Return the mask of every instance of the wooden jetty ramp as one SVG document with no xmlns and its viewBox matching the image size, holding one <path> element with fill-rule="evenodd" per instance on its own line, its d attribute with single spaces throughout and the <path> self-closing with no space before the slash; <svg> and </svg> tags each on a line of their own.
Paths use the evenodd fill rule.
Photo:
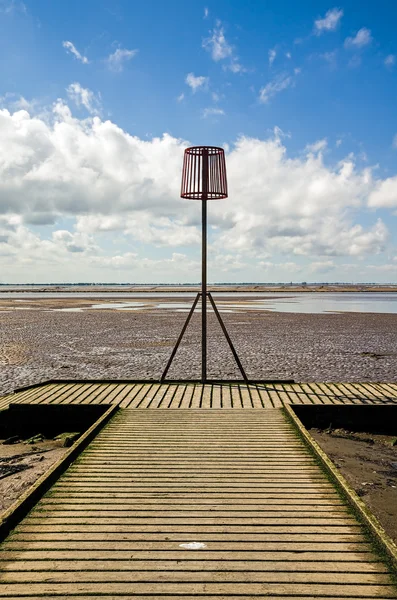
<svg viewBox="0 0 397 600">
<path fill-rule="evenodd" d="M 397 404 L 397 384 L 389 383 L 254 383 L 247 384 L 229 383 L 210 384 L 188 383 L 119 382 L 115 381 L 99 382 L 64 381 L 46 383 L 28 388 L 0 398 L 0 410 L 6 408 L 10 402 L 41 404 L 116 404 L 122 408 L 155 409 L 195 409 L 199 408 L 224 409 L 258 409 L 279 408 L 287 404 Z"/>
<path fill-rule="evenodd" d="M 120 410 L 1 546 L 0 598 L 58 599 L 145 600 L 165 599 L 246 600 L 251 598 L 354 600 L 397 597 L 388 569 L 371 547 L 361 526 L 302 442 L 282 409 L 246 410 L 240 407 L 227 408 L 163 410 L 129 409 Z"/>
</svg>

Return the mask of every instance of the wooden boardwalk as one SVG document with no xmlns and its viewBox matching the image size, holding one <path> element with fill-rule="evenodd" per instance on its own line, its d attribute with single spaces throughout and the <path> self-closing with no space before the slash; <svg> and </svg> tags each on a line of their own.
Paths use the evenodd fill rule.
<svg viewBox="0 0 397 600">
<path fill-rule="evenodd" d="M 173 384 L 163 383 L 121 383 L 117 382 L 95 383 L 71 382 L 67 383 L 49 383 L 0 398 L 0 410 L 6 408 L 10 402 L 32 403 L 83 404 L 118 404 L 121 408 L 156 409 L 238 408 L 257 409 L 278 408 L 286 404 L 397 404 L 397 384 L 389 383 L 309 383 L 283 384 L 279 383 L 269 384 L 212 384 L 208 385 L 184 383 Z"/>
<path fill-rule="evenodd" d="M 361 404 L 397 403 L 397 385 L 391 384 L 298 384 L 224 385 L 127 383 L 50 383 L 6 396 L 0 402 L 0 409 L 11 403 L 116 403 L 122 408 L 0 547 L 0 598 L 17 599 L 134 600 L 196 600 L 244 600 L 260 598 L 291 600 L 367 600 L 397 598 L 388 568 L 371 548 L 365 532 L 301 440 L 281 409 L 284 403 Z"/>
<path fill-rule="evenodd" d="M 121 410 L 116 415 L 1 546 L 0 598 L 33 600 L 59 598 L 122 600 L 133 598 L 140 600 L 170 599 L 241 600 L 253 598 L 353 600 L 397 597 L 386 567 L 372 550 L 360 526 L 301 441 L 281 410 L 243 410 L 230 410 Z"/>
</svg>

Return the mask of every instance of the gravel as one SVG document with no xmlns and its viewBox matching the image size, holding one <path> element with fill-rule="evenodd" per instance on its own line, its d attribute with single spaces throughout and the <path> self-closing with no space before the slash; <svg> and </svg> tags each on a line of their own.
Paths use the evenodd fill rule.
<svg viewBox="0 0 397 600">
<path fill-rule="evenodd" d="M 173 311 L 169 309 L 140 311 L 114 310 L 84 310 L 80 312 L 59 312 L 41 307 L 27 310 L 8 310 L 0 313 L 0 394 L 5 394 L 19 387 L 51 379 L 132 379 L 159 378 L 186 318 L 186 313 Z M 397 381 L 397 315 L 365 313 L 310 314 L 279 313 L 260 311 L 241 311 L 222 315 L 248 376 L 253 380 L 272 379 L 292 379 L 298 381 Z M 195 313 L 168 375 L 169 379 L 200 378 L 200 315 Z M 241 378 L 214 314 L 208 314 L 208 378 Z M 73 300 L 66 299 L 64 305 L 73 306 Z"/>
</svg>

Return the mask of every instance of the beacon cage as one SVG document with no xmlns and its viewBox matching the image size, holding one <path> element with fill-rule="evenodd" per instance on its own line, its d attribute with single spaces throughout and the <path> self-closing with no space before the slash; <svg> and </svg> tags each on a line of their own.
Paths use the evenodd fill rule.
<svg viewBox="0 0 397 600">
<path fill-rule="evenodd" d="M 197 200 L 212 200 L 228 198 L 225 156 L 223 149 L 219 147 L 207 146 L 188 147 L 184 153 L 184 159 L 182 175 L 181 194 L 182 198 Z"/>
</svg>

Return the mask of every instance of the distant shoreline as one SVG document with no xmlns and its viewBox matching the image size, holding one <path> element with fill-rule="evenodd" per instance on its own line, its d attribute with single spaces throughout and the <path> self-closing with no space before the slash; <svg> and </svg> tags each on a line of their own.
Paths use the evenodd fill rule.
<svg viewBox="0 0 397 600">
<path fill-rule="evenodd" d="M 157 293 L 174 293 L 187 292 L 196 293 L 201 291 L 200 285 L 127 285 L 123 284 L 117 285 L 56 285 L 30 285 L 0 285 L 0 293 L 77 293 L 88 292 L 103 293 Z M 284 285 L 252 285 L 237 284 L 235 285 L 208 285 L 208 291 L 233 293 L 237 292 L 252 293 L 373 293 L 386 293 L 397 292 L 397 285 L 357 284 L 358 285 L 330 284 Z"/>
</svg>

